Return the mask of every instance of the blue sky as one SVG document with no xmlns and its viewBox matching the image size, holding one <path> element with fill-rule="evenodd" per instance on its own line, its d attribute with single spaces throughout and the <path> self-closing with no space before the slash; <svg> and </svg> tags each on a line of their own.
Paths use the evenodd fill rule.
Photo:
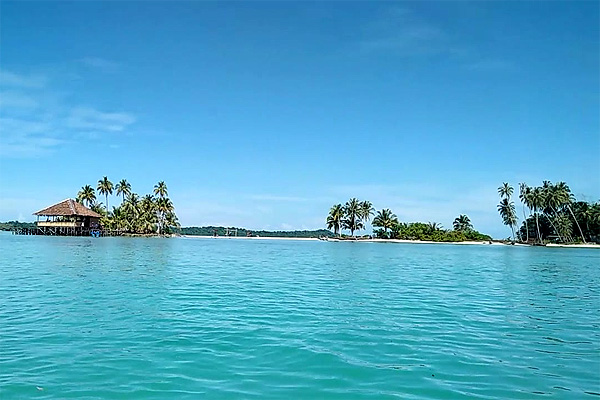
<svg viewBox="0 0 600 400">
<path fill-rule="evenodd" d="M 261 229 L 321 229 L 330 206 L 353 197 L 371 200 L 377 209 L 390 208 L 404 221 L 436 221 L 449 228 L 456 215 L 467 213 L 477 229 L 501 238 L 511 234 L 497 215 L 497 187 L 504 181 L 537 185 L 543 180 L 566 181 L 578 198 L 600 199 L 599 3 L 595 2 L 187 2 L 67 2 L 1 2 L 0 13 L 0 220 L 32 220 L 31 212 L 75 194 L 83 184 L 94 184 L 105 174 L 115 183 L 125 177 L 139 194 L 149 193 L 157 180 L 165 180 L 183 226 L 216 224 Z"/>
</svg>

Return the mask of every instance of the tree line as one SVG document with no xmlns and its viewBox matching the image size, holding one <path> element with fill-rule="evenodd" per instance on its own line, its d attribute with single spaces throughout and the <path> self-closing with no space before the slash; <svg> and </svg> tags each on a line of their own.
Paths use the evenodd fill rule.
<svg viewBox="0 0 600 400">
<path fill-rule="evenodd" d="M 600 202 L 592 203 L 576 200 L 569 187 L 565 182 L 554 183 L 544 180 L 541 186 L 530 186 L 525 183 L 519 183 L 519 199 L 522 205 L 523 223 L 517 230 L 519 219 L 514 202 L 510 200 L 514 193 L 514 188 L 508 183 L 504 183 L 497 189 L 501 200 L 497 207 L 504 224 L 511 228 L 513 240 L 518 240 L 524 242 L 542 244 L 548 240 L 566 243 L 596 241 L 600 238 Z"/>
<path fill-rule="evenodd" d="M 96 190 L 90 184 L 83 186 L 77 194 L 76 200 L 82 204 L 87 204 L 88 207 L 102 216 L 100 223 L 104 229 L 119 230 L 127 233 L 148 234 L 154 233 L 163 234 L 169 234 L 175 227 L 180 227 L 174 210 L 174 206 L 168 195 L 167 186 L 163 180 L 154 185 L 153 194 L 147 194 L 142 197 L 132 191 L 130 183 L 123 179 L 115 185 L 105 176 L 98 182 Z M 121 204 L 109 210 L 108 196 L 114 193 L 117 197 L 122 196 Z M 100 195 L 105 195 L 106 203 L 98 202 L 96 196 L 96 191 Z"/>
<path fill-rule="evenodd" d="M 183 227 L 176 230 L 183 235 L 208 236 L 228 236 L 249 237 L 279 237 L 302 238 L 310 238 L 329 237 L 333 236 L 332 232 L 324 229 L 314 230 L 275 231 L 257 230 L 250 230 L 243 228 L 215 226 L 206 226 L 202 227 Z"/>
<path fill-rule="evenodd" d="M 474 229 L 468 216 L 463 214 L 459 215 L 454 221 L 452 230 L 444 229 L 441 224 L 434 222 L 425 223 L 419 222 L 404 223 L 399 221 L 396 215 L 389 209 L 383 209 L 377 212 L 370 201 L 360 201 L 356 198 L 352 198 L 343 205 L 337 204 L 332 206 L 327 217 L 326 223 L 328 229 L 333 229 L 335 235 L 344 236 L 341 230 L 350 230 L 350 236 L 354 237 L 354 232 L 365 228 L 373 215 L 372 226 L 379 228 L 373 231 L 377 238 L 416 240 L 426 240 L 444 242 L 455 242 L 471 240 L 490 240 L 491 236 L 480 233 Z"/>
</svg>

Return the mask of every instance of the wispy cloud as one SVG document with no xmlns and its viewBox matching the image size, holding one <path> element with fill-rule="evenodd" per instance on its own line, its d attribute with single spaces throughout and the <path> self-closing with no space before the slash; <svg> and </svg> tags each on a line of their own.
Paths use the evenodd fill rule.
<svg viewBox="0 0 600 400">
<path fill-rule="evenodd" d="M 71 110 L 70 114 L 65 122 L 69 128 L 105 132 L 120 132 L 136 121 L 134 116 L 128 113 L 116 112 L 101 112 L 89 107 L 78 107 Z"/>
<path fill-rule="evenodd" d="M 119 67 L 119 63 L 99 57 L 86 57 L 79 60 L 82 64 L 88 67 L 98 69 L 104 72 L 113 72 L 117 71 Z"/>
<path fill-rule="evenodd" d="M 42 88 L 46 85 L 47 81 L 46 77 L 42 75 L 32 74 L 29 75 L 25 74 L 19 74 L 4 70 L 0 70 L 0 86 L 6 87 L 7 86 L 13 87 L 30 88 Z"/>
<path fill-rule="evenodd" d="M 123 132 L 137 121 L 135 116 L 127 112 L 99 110 L 93 107 L 70 104 L 60 86 L 61 81 L 58 77 L 51 81 L 46 75 L 29 75 L 4 70 L 0 72 L 0 157 L 25 158 L 45 156 L 68 144 L 73 136 L 84 133 L 87 140 L 93 140 L 107 134 Z"/>
<path fill-rule="evenodd" d="M 505 60 L 497 59 L 484 59 L 482 60 L 476 61 L 465 64 L 465 68 L 472 71 L 509 71 L 514 69 L 515 67 L 514 63 Z"/>
<path fill-rule="evenodd" d="M 36 108 L 39 104 L 37 100 L 32 96 L 17 91 L 11 90 L 7 90 L 5 91 L 0 91 L 0 109 L 18 108 L 21 109 L 25 108 L 26 109 Z"/>
<path fill-rule="evenodd" d="M 0 117 L 0 130 L 2 133 L 0 136 L 0 156 L 7 157 L 33 157 L 47 154 L 64 141 L 56 137 L 52 136 L 53 126 L 50 122 Z"/>
<path fill-rule="evenodd" d="M 397 7 L 392 7 L 387 9 L 365 29 L 365 37 L 359 43 L 361 50 L 368 52 L 384 51 L 407 56 L 414 55 L 423 55 L 459 51 L 452 43 L 449 35 L 440 27 L 420 17 L 410 9 Z"/>
</svg>

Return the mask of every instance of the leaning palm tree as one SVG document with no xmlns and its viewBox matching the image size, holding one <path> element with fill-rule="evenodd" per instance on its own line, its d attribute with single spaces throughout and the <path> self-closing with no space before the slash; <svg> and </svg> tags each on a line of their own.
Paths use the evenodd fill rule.
<svg viewBox="0 0 600 400">
<path fill-rule="evenodd" d="M 502 199 L 503 198 L 510 199 L 513 193 L 514 189 L 506 182 L 504 182 L 498 189 L 498 193 Z"/>
<path fill-rule="evenodd" d="M 334 234 L 341 233 L 342 220 L 344 216 L 344 212 L 342 204 L 335 204 L 330 210 L 329 214 L 327 218 L 327 229 L 334 229 Z"/>
<path fill-rule="evenodd" d="M 108 180 L 107 176 L 104 176 L 103 179 L 99 180 L 98 183 L 97 189 L 99 194 L 104 194 L 106 199 L 106 209 L 108 212 L 109 208 L 108 199 L 108 195 L 113 193 L 113 183 Z"/>
<path fill-rule="evenodd" d="M 154 194 L 160 196 L 158 197 L 163 198 L 167 196 L 168 194 L 167 187 L 164 181 L 159 181 L 158 184 L 154 186 Z"/>
<path fill-rule="evenodd" d="M 84 201 L 87 202 L 88 207 L 92 207 L 90 206 L 95 202 L 96 198 L 94 189 L 89 185 L 85 185 L 78 194 L 77 197 L 77 201 L 83 203 Z"/>
<path fill-rule="evenodd" d="M 389 209 L 384 209 L 377 212 L 377 214 L 373 220 L 373 226 L 383 228 L 387 237 L 387 230 L 398 224 L 398 220 L 396 215 Z"/>
<path fill-rule="evenodd" d="M 131 194 L 131 185 L 124 179 L 122 179 L 115 187 L 115 192 L 116 196 L 122 195 L 123 197 L 122 203 L 123 202 L 125 202 L 125 197 Z"/>
<path fill-rule="evenodd" d="M 516 214 L 515 206 L 513 202 L 510 202 L 508 198 L 503 198 L 498 206 L 498 210 L 503 220 L 504 224 L 510 226 L 512 232 L 513 242 L 515 239 L 514 228 L 517 224 L 518 220 Z"/>
<path fill-rule="evenodd" d="M 581 228 L 570 206 L 573 202 L 573 196 L 568 185 L 564 182 L 559 182 L 556 184 L 556 188 L 560 195 L 561 199 L 561 205 L 565 206 L 568 210 L 573 218 L 577 226 L 581 236 L 584 243 L 586 243 L 586 241 Z"/>
<path fill-rule="evenodd" d="M 468 216 L 464 214 L 462 214 L 454 220 L 453 225 L 455 231 L 469 231 L 474 228 L 473 227 L 470 220 Z"/>
<path fill-rule="evenodd" d="M 343 209 L 345 217 L 342 222 L 342 227 L 351 231 L 351 236 L 354 236 L 354 231 L 360 229 L 364 226 L 361 221 L 362 210 L 361 204 L 356 198 L 352 198 L 345 204 Z"/>
<path fill-rule="evenodd" d="M 526 230 L 526 242 L 530 241 L 529 240 L 529 231 L 528 226 L 527 217 L 525 213 L 525 206 L 528 204 L 526 198 L 527 200 L 528 193 L 530 190 L 529 185 L 528 187 L 526 183 L 519 183 L 519 190 L 520 188 L 519 198 L 522 204 L 522 208 L 523 214 Z M 521 239 L 522 241 L 522 236 Z"/>
</svg>

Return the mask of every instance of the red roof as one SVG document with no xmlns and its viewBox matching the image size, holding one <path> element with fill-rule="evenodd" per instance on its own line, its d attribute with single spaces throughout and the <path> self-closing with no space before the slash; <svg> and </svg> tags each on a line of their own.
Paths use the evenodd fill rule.
<svg viewBox="0 0 600 400">
<path fill-rule="evenodd" d="M 32 215 L 47 216 L 82 216 L 100 218 L 102 216 L 81 204 L 71 199 L 67 199 L 63 201 L 41 210 L 34 213 Z"/>
</svg>

